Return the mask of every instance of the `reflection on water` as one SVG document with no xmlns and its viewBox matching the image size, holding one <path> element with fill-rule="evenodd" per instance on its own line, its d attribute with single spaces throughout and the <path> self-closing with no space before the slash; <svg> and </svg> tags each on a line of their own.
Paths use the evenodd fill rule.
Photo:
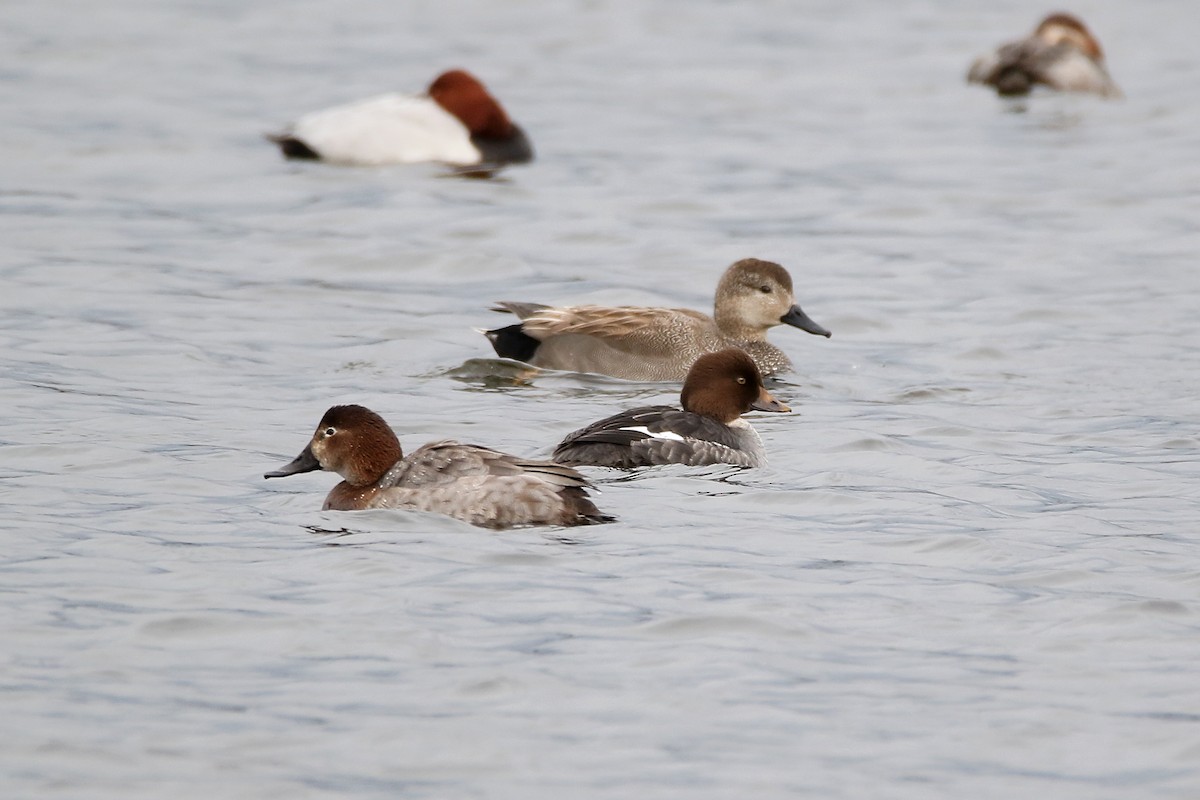
<svg viewBox="0 0 1200 800">
<path fill-rule="evenodd" d="M 628 4 L 216 3 L 200 8 L 126 0 L 83 15 L 63 5 L 19 2 L 6 9 L 8 111 L 0 329 L 5 355 L 4 708 L 9 735 L 0 761 L 11 797 L 529 796 L 580 797 L 1193 797 L 1200 782 L 1196 643 L 1199 321 L 1194 186 L 1198 186 L 1194 35 L 1174 5 L 1101 3 L 1087 10 L 1125 101 L 1043 95 L 1009 103 L 961 82 L 969 58 L 1026 18 L 993 4 L 884 5 L 854 14 L 839 4 Z M 731 262 L 752 255 L 786 265 L 808 310 L 839 334 L 826 343 L 785 330 L 771 336 L 799 366 L 773 383 L 797 413 L 756 417 L 769 466 L 592 471 L 598 506 L 620 522 L 588 529 L 489 532 L 430 514 L 320 512 L 332 475 L 314 474 L 274 487 L 261 472 L 293 456 L 294 436 L 331 404 L 356 401 L 382 413 L 408 448 L 447 437 L 541 458 L 570 430 L 626 406 L 678 402 L 678 387 L 534 370 L 495 358 L 479 329 L 494 326 L 496 298 L 709 308 L 714 281 Z M 530 131 L 539 160 L 477 181 L 433 165 L 361 170 L 286 163 L 259 136 L 293 111 L 405 86 L 453 64 L 475 69 Z"/>
</svg>

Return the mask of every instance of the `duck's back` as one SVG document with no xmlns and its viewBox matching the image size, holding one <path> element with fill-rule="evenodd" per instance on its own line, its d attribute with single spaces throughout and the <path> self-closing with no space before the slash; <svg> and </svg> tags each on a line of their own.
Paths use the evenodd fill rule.
<svg viewBox="0 0 1200 800">
<path fill-rule="evenodd" d="M 311 113 L 299 118 L 289 135 L 301 141 L 326 161 L 356 165 L 372 165 L 434 161 L 465 165 L 478 163 L 481 154 L 471 142 L 469 131 L 459 120 L 429 98 L 392 93 Z"/>
<path fill-rule="evenodd" d="M 1102 65 L 1076 48 L 1064 43 L 1050 44 L 1033 36 L 1023 40 L 1003 45 L 993 53 L 983 56 L 972 65 L 968 77 L 970 81 L 991 85 L 1004 95 L 1024 95 L 1039 85 L 1062 91 L 1093 92 L 1106 96 L 1119 96 L 1119 91 Z"/>
<path fill-rule="evenodd" d="M 700 355 L 729 345 L 709 316 L 688 309 L 578 306 L 538 310 L 524 320 L 523 327 L 525 333 L 541 341 L 530 363 L 543 368 L 596 373 L 632 380 L 665 381 L 682 381 L 691 365 Z"/>
<path fill-rule="evenodd" d="M 761 441 L 752 426 L 740 419 L 726 425 L 708 417 L 667 406 L 650 406 L 628 410 L 599 421 L 567 436 L 554 451 L 554 460 L 564 464 L 605 466 L 619 468 L 673 464 L 696 466 L 722 463 L 748 467 L 761 466 L 765 460 Z"/>
<path fill-rule="evenodd" d="M 609 520 L 594 505 L 585 493 L 586 479 L 570 467 L 554 463 L 523 459 L 488 448 L 451 441 L 442 441 L 424 445 L 396 464 L 379 482 L 379 490 L 371 503 L 372 507 L 401 507 L 440 513 L 482 526 L 500 528 L 529 524 L 575 525 Z"/>
</svg>

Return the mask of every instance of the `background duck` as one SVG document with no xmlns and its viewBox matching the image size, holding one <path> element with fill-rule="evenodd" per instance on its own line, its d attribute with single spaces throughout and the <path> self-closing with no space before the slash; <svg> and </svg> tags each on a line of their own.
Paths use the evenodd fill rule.
<svg viewBox="0 0 1200 800">
<path fill-rule="evenodd" d="M 1005 44 L 976 60 L 969 70 L 968 81 L 993 86 L 1001 96 L 1026 95 L 1037 85 L 1064 91 L 1089 92 L 1112 98 L 1120 97 L 1121 93 L 1106 71 L 1103 53 L 1098 41 L 1077 17 L 1063 12 L 1048 15 L 1029 36 L 1021 40 Z"/>
<path fill-rule="evenodd" d="M 543 368 L 604 374 L 629 380 L 683 381 L 697 357 L 733 346 L 748 352 L 764 376 L 792 368 L 791 361 L 783 351 L 766 340 L 767 330 L 783 323 L 827 338 L 832 334 L 807 316 L 794 299 L 792 278 L 778 263 L 748 257 L 731 265 L 722 276 L 716 290 L 713 318 L 691 309 L 650 307 L 548 306 L 533 303 L 499 302 L 494 310 L 515 313 L 523 322 L 484 332 L 498 355 Z"/>
<path fill-rule="evenodd" d="M 757 431 L 740 416 L 749 411 L 788 412 L 789 408 L 774 398 L 764 387 L 759 370 L 748 354 L 735 347 L 699 357 L 690 370 L 681 393 L 682 410 L 668 406 L 640 407 L 621 412 L 569 434 L 554 451 L 553 459 L 559 463 L 627 468 L 666 464 L 703 465 L 725 463 L 748 467 L 765 465 L 765 454 Z"/>
<path fill-rule="evenodd" d="M 435 79 L 425 95 L 386 94 L 304 115 L 284 133 L 268 135 L 288 158 L 317 159 L 348 165 L 377 165 L 401 163 L 440 162 L 461 166 L 494 165 L 527 162 L 533 158 L 533 149 L 524 131 L 512 122 L 502 107 L 477 78 L 463 70 L 448 70 Z"/>
<path fill-rule="evenodd" d="M 338 473 L 343 479 L 326 497 L 323 510 L 359 510 L 371 508 L 400 508 L 436 512 L 480 526 L 500 529 L 520 525 L 577 525 L 608 521 L 612 518 L 601 514 L 586 494 L 587 481 L 574 470 L 561 464 L 523 459 L 481 446 L 445 441 L 428 443 L 404 458 L 398 438 L 387 423 L 376 413 L 359 405 L 332 406 L 323 417 L 308 445 L 291 463 L 277 470 L 265 473 L 264 478 L 282 477 L 320 469 Z"/>
</svg>

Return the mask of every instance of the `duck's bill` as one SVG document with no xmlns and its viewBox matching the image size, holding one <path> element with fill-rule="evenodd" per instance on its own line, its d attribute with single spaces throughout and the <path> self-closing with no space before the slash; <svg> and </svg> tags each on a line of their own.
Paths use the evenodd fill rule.
<svg viewBox="0 0 1200 800">
<path fill-rule="evenodd" d="M 831 332 L 814 321 L 797 305 L 793 305 L 786 314 L 781 317 L 781 323 L 789 325 L 801 329 L 811 334 L 823 336 L 827 338 L 831 336 Z"/>
<path fill-rule="evenodd" d="M 776 399 L 764 388 L 760 392 L 759 396 L 751 405 L 751 409 L 766 412 L 791 412 L 790 408 Z"/>
<path fill-rule="evenodd" d="M 265 473 L 263 478 L 278 478 L 321 469 L 320 463 L 314 455 L 310 445 L 303 450 L 292 462 L 277 470 Z"/>
</svg>

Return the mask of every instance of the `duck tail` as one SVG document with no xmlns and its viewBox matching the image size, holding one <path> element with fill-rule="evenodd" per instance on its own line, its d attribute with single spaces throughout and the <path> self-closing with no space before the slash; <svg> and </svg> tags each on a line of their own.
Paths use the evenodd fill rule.
<svg viewBox="0 0 1200 800">
<path fill-rule="evenodd" d="M 521 323 L 483 332 L 491 343 L 495 351 L 500 357 L 525 362 L 531 362 L 541 342 L 525 333 Z"/>
<path fill-rule="evenodd" d="M 284 156 L 290 159 L 319 160 L 322 156 L 303 141 L 288 134 L 263 134 L 265 138 L 279 146 Z"/>
<path fill-rule="evenodd" d="M 562 488 L 559 494 L 563 501 L 563 516 L 561 524 L 568 525 L 579 525 L 602 524 L 616 521 L 616 517 L 602 513 L 591 500 L 584 488 L 576 486 Z"/>
</svg>

